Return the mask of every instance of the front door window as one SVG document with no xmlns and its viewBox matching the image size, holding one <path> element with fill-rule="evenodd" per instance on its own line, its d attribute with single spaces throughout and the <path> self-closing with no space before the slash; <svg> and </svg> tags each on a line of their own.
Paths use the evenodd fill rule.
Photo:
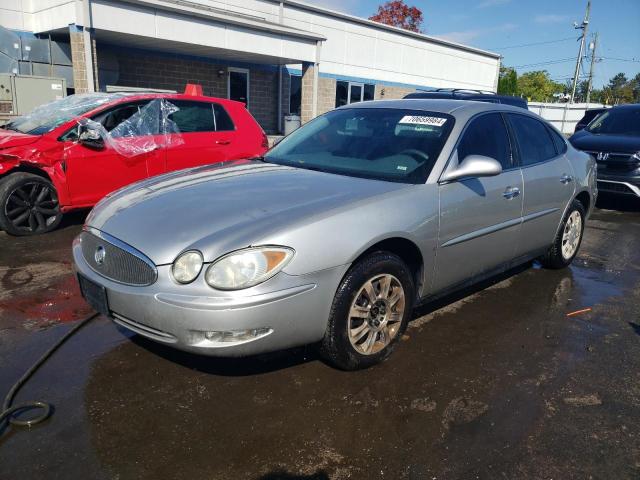
<svg viewBox="0 0 640 480">
<path fill-rule="evenodd" d="M 244 69 L 229 68 L 228 85 L 228 98 L 237 101 L 244 103 L 248 108 L 249 98 L 249 70 Z"/>
</svg>

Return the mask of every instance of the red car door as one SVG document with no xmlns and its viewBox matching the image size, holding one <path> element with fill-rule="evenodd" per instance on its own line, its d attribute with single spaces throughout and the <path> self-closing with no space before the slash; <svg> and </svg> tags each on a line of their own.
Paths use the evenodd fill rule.
<svg viewBox="0 0 640 480">
<path fill-rule="evenodd" d="M 133 182 L 164 172 L 164 154 L 162 148 L 154 148 L 148 151 L 141 149 L 141 153 L 132 151 L 130 145 L 161 145 L 161 139 L 154 135 L 133 138 L 110 138 L 101 149 L 92 148 L 76 142 L 68 144 L 65 154 L 68 187 L 71 201 L 74 206 L 91 206 L 109 193 Z M 94 116 L 93 120 L 103 125 L 108 132 L 136 113 L 148 103 L 148 101 L 139 101 L 119 105 Z"/>
<path fill-rule="evenodd" d="M 174 135 L 167 141 L 166 156 L 166 171 L 172 171 L 202 165 L 220 162 L 233 158 L 232 150 L 237 142 L 237 136 L 231 119 L 222 106 L 216 103 L 192 100 L 170 100 L 179 110 L 173 113 L 169 117 L 176 125 L 180 133 Z"/>
</svg>

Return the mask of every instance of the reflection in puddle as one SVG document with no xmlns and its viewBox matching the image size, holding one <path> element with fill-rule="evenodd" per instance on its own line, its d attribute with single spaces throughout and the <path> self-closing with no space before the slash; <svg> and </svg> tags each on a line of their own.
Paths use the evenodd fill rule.
<svg viewBox="0 0 640 480">
<path fill-rule="evenodd" d="M 574 296 L 573 300 L 578 304 L 588 307 L 601 303 L 608 298 L 622 295 L 622 290 L 615 282 L 616 278 L 611 278 L 614 276 L 604 272 L 575 265 L 570 266 L 572 280 L 574 288 Z"/>
</svg>

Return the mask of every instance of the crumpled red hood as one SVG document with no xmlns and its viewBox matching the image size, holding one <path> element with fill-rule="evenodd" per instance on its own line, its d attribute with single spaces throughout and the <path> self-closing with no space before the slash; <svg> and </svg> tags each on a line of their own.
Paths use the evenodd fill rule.
<svg viewBox="0 0 640 480">
<path fill-rule="evenodd" d="M 36 135 L 25 134 L 18 132 L 2 129 L 0 129 L 0 150 L 7 148 L 23 146 L 33 143 L 41 137 Z"/>
</svg>

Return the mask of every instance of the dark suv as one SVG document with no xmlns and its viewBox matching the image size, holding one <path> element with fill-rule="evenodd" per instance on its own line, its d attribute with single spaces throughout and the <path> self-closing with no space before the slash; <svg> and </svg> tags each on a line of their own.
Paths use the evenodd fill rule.
<svg viewBox="0 0 640 480">
<path fill-rule="evenodd" d="M 575 127 L 574 133 L 575 133 L 583 129 L 597 116 L 601 113 L 607 110 L 607 108 L 598 108 L 590 109 L 586 110 L 584 115 L 577 123 Z"/>
<path fill-rule="evenodd" d="M 588 152 L 594 156 L 598 165 L 598 188 L 602 192 L 640 196 L 640 104 L 631 104 L 614 107 L 602 113 L 596 118 L 584 129 L 571 136 L 569 140 L 575 148 Z"/>
<path fill-rule="evenodd" d="M 421 91 L 408 94 L 403 98 L 408 99 L 450 99 L 480 101 L 484 102 L 505 104 L 528 109 L 528 102 L 523 98 L 505 95 L 498 95 L 492 92 L 488 92 L 479 90 L 459 89 L 441 89 L 443 88 L 429 91 Z"/>
</svg>

